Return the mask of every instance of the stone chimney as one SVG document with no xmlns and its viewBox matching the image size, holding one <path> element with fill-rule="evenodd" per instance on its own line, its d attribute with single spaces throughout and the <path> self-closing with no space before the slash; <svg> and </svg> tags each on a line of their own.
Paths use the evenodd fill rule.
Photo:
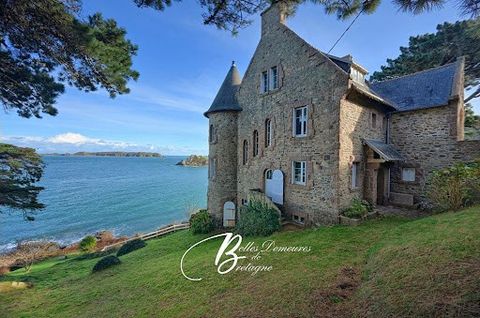
<svg viewBox="0 0 480 318">
<path fill-rule="evenodd" d="M 274 3 L 261 14 L 262 22 L 262 27 L 261 25 L 262 32 L 262 36 L 277 28 L 279 24 L 284 24 L 286 17 L 287 9 L 286 4 L 281 1 L 279 1 Z"/>
</svg>

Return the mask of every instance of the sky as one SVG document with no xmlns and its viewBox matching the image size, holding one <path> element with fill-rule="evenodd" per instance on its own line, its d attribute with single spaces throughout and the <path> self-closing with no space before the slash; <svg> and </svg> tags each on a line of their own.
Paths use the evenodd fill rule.
<svg viewBox="0 0 480 318">
<path fill-rule="evenodd" d="M 151 151 L 171 155 L 208 154 L 208 121 L 203 115 L 213 100 L 232 62 L 236 61 L 239 70 L 243 75 L 260 38 L 260 17 L 256 15 L 252 24 L 235 36 L 211 26 L 203 26 L 201 17 L 202 11 L 197 1 L 175 2 L 163 12 L 135 7 L 132 0 L 84 0 L 81 16 L 86 17 L 95 12 L 101 12 L 105 17 L 114 19 L 127 30 L 127 37 L 140 47 L 132 67 L 141 73 L 138 81 L 128 83 L 132 93 L 111 99 L 103 90 L 87 94 L 70 87 L 58 100 L 57 107 L 60 113 L 54 117 L 46 115 L 41 119 L 32 118 L 28 119 L 21 118 L 14 112 L 0 112 L 0 137 L 3 142 L 36 148 L 40 153 L 87 151 Z M 407 46 L 409 36 L 434 32 L 437 24 L 462 19 L 451 1 L 442 9 L 419 15 L 401 12 L 389 1 L 384 1 L 375 13 L 361 16 L 331 53 L 338 56 L 352 54 L 356 61 L 373 73 L 389 58 L 395 58 L 399 53 L 399 46 Z M 327 52 L 351 21 L 338 21 L 334 15 L 326 15 L 320 5 L 303 4 L 295 15 L 287 20 L 287 25 L 313 46 Z M 480 102 L 475 102 L 475 112 L 480 114 Z"/>
</svg>

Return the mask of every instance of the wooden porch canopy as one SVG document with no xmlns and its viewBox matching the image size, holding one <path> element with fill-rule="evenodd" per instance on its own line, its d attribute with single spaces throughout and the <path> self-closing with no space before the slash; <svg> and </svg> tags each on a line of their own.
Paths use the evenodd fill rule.
<svg viewBox="0 0 480 318">
<path fill-rule="evenodd" d="M 380 141 L 368 139 L 363 139 L 363 144 L 367 146 L 377 155 L 372 158 L 368 158 L 368 162 L 384 162 L 403 161 L 405 160 L 403 156 L 390 144 L 385 143 Z"/>
</svg>

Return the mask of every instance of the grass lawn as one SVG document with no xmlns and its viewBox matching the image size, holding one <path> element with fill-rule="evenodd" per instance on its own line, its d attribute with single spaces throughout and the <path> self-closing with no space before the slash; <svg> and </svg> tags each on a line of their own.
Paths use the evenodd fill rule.
<svg viewBox="0 0 480 318">
<path fill-rule="evenodd" d="M 192 250 L 185 264 L 189 276 L 203 276 L 203 281 L 195 282 L 189 281 L 182 276 L 179 265 L 181 256 L 192 245 L 206 236 L 193 236 L 189 231 L 181 231 L 163 238 L 148 241 L 147 247 L 121 257 L 122 264 L 95 274 L 90 271 L 98 259 L 83 259 L 75 258 L 59 261 L 51 260 L 35 265 L 30 273 L 19 270 L 1 278 L 5 281 L 31 281 L 34 288 L 0 294 L 0 316 L 5 317 L 316 317 L 339 317 L 364 316 L 379 317 L 422 316 L 480 316 L 480 206 L 459 212 L 442 214 L 417 220 L 390 218 L 373 220 L 356 227 L 335 226 L 291 232 L 281 232 L 266 238 L 245 239 L 242 245 L 252 241 L 259 245 L 268 239 L 275 240 L 276 246 L 312 246 L 309 253 L 265 253 L 259 261 L 244 260 L 243 265 L 249 262 L 274 266 L 271 272 L 260 272 L 254 276 L 246 272 L 232 272 L 226 275 L 219 275 L 213 262 L 221 240 L 209 241 Z"/>
</svg>

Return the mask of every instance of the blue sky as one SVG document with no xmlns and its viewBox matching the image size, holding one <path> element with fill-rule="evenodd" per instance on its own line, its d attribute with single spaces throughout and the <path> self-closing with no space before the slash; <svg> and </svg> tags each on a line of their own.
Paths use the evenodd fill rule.
<svg viewBox="0 0 480 318">
<path fill-rule="evenodd" d="M 22 119 L 13 112 L 6 113 L 0 112 L 0 135 L 4 141 L 19 145 L 37 148 L 41 152 L 70 152 L 82 150 L 98 151 L 105 150 L 156 151 L 169 155 L 198 153 L 206 154 L 208 149 L 207 139 L 208 121 L 202 114 L 208 108 L 234 59 L 241 73 L 245 70 L 259 40 L 260 32 L 259 17 L 236 37 L 227 32 L 203 25 L 201 19 L 201 9 L 196 2 L 190 1 L 175 3 L 163 12 L 136 8 L 131 0 L 84 0 L 83 17 L 99 10 L 105 17 L 113 18 L 128 31 L 128 38 L 139 46 L 138 54 L 134 59 L 134 68 L 141 73 L 139 81 L 130 83 L 131 93 L 111 100 L 104 92 L 84 93 L 69 87 L 58 101 L 59 114 L 55 117 L 46 116 L 42 119 Z M 436 25 L 445 21 L 455 21 L 460 19 L 457 9 L 450 3 L 442 9 L 416 16 L 398 11 L 390 1 L 385 1 L 374 14 L 360 17 L 332 53 L 339 56 L 352 54 L 357 62 L 364 66 L 372 73 L 389 58 L 395 58 L 399 53 L 399 47 L 407 45 L 409 36 L 435 31 Z M 327 51 L 351 21 L 339 21 L 333 16 L 325 15 L 321 6 L 308 4 L 300 7 L 296 15 L 287 21 L 287 25 L 319 50 Z M 480 114 L 480 102 L 475 102 L 475 111 Z"/>
</svg>

